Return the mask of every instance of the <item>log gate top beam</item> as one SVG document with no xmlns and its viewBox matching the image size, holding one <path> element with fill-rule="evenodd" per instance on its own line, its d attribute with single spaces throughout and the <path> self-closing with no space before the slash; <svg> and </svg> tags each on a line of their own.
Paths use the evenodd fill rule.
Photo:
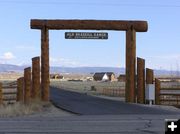
<svg viewBox="0 0 180 134">
<path fill-rule="evenodd" d="M 147 21 L 130 21 L 112 20 L 48 20 L 32 19 L 30 24 L 32 29 L 43 29 L 45 26 L 47 29 L 56 30 L 64 30 L 68 29 L 79 30 L 113 30 L 126 31 L 131 28 L 135 29 L 136 32 L 145 32 L 148 30 L 148 26 Z"/>
</svg>

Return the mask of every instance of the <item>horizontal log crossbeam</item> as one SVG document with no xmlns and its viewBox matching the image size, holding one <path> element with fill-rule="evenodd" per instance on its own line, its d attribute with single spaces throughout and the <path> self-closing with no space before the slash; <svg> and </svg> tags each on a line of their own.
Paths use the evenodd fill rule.
<svg viewBox="0 0 180 134">
<path fill-rule="evenodd" d="M 130 21 L 112 20 L 46 20 L 36 19 L 32 19 L 30 24 L 32 29 L 43 29 L 45 26 L 47 29 L 56 30 L 65 30 L 69 29 L 80 30 L 113 30 L 126 31 L 131 28 L 133 27 L 134 28 L 136 32 L 145 32 L 148 30 L 148 26 L 147 21 Z"/>
</svg>

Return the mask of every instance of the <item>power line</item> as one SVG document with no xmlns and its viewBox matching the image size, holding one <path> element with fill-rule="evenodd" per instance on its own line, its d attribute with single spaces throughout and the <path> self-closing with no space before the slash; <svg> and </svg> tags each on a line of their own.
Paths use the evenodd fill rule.
<svg viewBox="0 0 180 134">
<path fill-rule="evenodd" d="M 180 5 L 174 5 L 158 4 L 131 4 L 121 3 L 123 4 L 115 3 L 101 3 L 85 2 L 65 2 L 53 1 L 49 2 L 45 1 L 29 1 L 13 0 L 14 1 L 10 0 L 0 0 L 0 4 L 23 4 L 40 5 L 66 5 L 83 6 L 104 6 L 121 7 L 147 7 L 152 8 L 150 7 L 157 8 L 180 8 Z"/>
</svg>

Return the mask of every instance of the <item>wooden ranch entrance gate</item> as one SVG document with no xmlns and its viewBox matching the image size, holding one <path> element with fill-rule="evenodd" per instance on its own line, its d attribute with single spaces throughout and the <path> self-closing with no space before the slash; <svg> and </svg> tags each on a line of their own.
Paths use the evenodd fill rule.
<svg viewBox="0 0 180 134">
<path fill-rule="evenodd" d="M 49 82 L 50 84 L 49 77 L 49 30 L 109 30 L 126 31 L 126 81 L 125 94 L 125 98 L 126 102 L 135 102 L 135 89 L 136 81 L 135 83 L 136 57 L 136 32 L 146 32 L 148 28 L 148 25 L 146 21 L 131 21 L 111 20 L 42 20 L 34 19 L 32 20 L 31 21 L 31 28 L 33 29 L 37 29 L 41 30 L 41 77 L 42 99 L 45 101 L 49 101 Z"/>
</svg>

